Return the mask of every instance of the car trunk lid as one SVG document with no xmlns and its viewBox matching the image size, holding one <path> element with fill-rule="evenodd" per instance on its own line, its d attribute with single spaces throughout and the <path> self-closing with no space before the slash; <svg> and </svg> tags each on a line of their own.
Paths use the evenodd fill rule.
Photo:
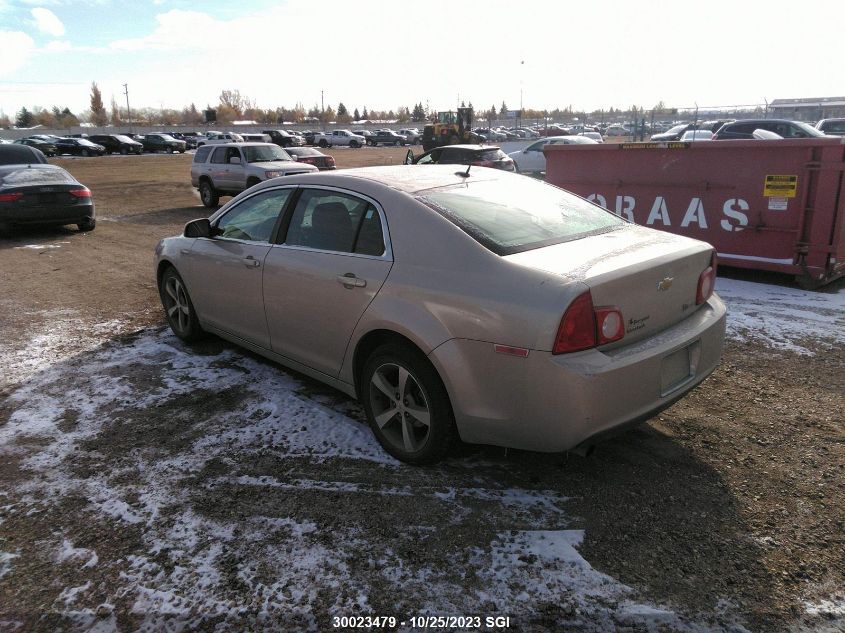
<svg viewBox="0 0 845 633">
<path fill-rule="evenodd" d="M 635 342 L 653 335 L 690 316 L 696 309 L 696 294 L 700 274 L 710 265 L 712 247 L 702 242 L 631 225 L 617 230 L 506 256 L 507 261 L 564 276 L 583 283 L 591 292 L 594 307 L 613 306 L 620 309 L 625 322 L 625 336 L 619 342 L 608 344 L 607 348 Z M 554 337 L 550 335 L 549 350 Z"/>
</svg>

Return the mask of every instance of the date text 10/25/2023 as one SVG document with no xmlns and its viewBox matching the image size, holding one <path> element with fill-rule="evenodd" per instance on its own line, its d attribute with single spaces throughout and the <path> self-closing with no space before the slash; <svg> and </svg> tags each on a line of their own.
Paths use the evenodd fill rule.
<svg viewBox="0 0 845 633">
<path fill-rule="evenodd" d="M 414 629 L 456 629 L 487 630 L 506 629 L 510 627 L 510 616 L 444 616 L 416 615 L 408 618 L 401 618 L 394 616 L 334 616 L 331 623 L 334 628 L 352 629 L 356 628 L 369 629 L 376 629 L 380 628 L 393 629 L 402 626 L 409 626 Z"/>
</svg>

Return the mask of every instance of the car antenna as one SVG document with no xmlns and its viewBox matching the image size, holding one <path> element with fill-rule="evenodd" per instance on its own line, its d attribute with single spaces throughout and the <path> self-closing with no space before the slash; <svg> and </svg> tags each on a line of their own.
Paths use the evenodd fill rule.
<svg viewBox="0 0 845 633">
<path fill-rule="evenodd" d="M 471 164 L 467 166 L 467 168 L 466 172 L 456 172 L 456 175 L 463 177 L 469 177 L 470 173 Z"/>
</svg>

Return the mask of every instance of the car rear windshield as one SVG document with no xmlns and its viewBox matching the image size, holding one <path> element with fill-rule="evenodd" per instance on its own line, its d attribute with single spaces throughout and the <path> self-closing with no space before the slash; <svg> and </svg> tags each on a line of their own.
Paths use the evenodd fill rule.
<svg viewBox="0 0 845 633">
<path fill-rule="evenodd" d="M 508 156 L 500 149 L 494 149 L 492 150 L 485 150 L 481 152 L 480 159 L 487 161 L 494 161 L 504 159 Z"/>
<path fill-rule="evenodd" d="M 7 187 L 16 187 L 20 186 L 41 184 L 45 185 L 56 184 L 73 184 L 77 182 L 70 174 L 60 167 L 54 166 L 44 167 L 23 167 L 18 169 L 12 168 L 0 169 L 0 188 Z"/>
<path fill-rule="evenodd" d="M 496 254 L 507 255 L 582 238 L 587 236 L 611 231 L 625 224 L 621 218 L 602 208 L 554 186 L 529 178 L 518 177 L 499 180 L 478 181 L 421 192 L 418 199 L 444 216 Z"/>
<path fill-rule="evenodd" d="M 122 135 L 113 135 L 112 138 L 124 143 L 134 143 L 136 142 L 132 139 L 126 136 Z"/>
</svg>

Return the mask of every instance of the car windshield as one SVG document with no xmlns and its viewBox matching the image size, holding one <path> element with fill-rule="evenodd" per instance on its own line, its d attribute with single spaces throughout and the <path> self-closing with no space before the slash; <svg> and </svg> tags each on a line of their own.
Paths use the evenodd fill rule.
<svg viewBox="0 0 845 633">
<path fill-rule="evenodd" d="M 675 134 L 680 133 L 685 130 L 688 126 L 688 124 L 681 124 L 675 126 L 671 128 L 666 132 L 669 134 Z"/>
<path fill-rule="evenodd" d="M 500 255 L 506 255 L 573 240 L 616 229 L 625 223 L 621 218 L 596 205 L 556 187 L 531 179 L 509 179 L 471 182 L 423 192 L 418 199 L 440 213 L 490 250 Z"/>
<path fill-rule="evenodd" d="M 797 121 L 793 123 L 795 125 L 812 137 L 818 137 L 825 136 L 825 134 L 819 130 L 813 127 L 806 123 Z"/>
<path fill-rule="evenodd" d="M 114 137 L 113 138 L 121 142 L 128 143 L 134 143 L 135 141 L 128 137 L 123 135 L 114 135 Z"/>
<path fill-rule="evenodd" d="M 273 145 L 262 145 L 260 146 L 248 146 L 243 148 L 248 163 L 266 162 L 273 161 L 288 161 L 292 160 L 289 154 L 277 146 Z"/>
<path fill-rule="evenodd" d="M 166 141 L 176 141 L 177 139 L 168 134 L 158 134 L 157 137 Z"/>
<path fill-rule="evenodd" d="M 90 141 L 86 139 L 76 139 L 77 143 L 77 144 L 87 146 L 94 146 L 95 144 Z"/>
</svg>

